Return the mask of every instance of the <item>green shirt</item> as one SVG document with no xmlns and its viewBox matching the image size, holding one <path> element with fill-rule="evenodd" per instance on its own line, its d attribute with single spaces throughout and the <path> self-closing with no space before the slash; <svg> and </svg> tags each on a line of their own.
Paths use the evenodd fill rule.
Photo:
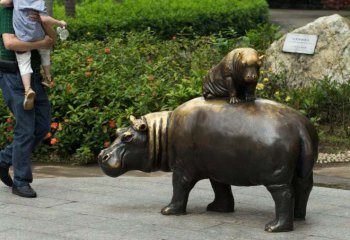
<svg viewBox="0 0 350 240">
<path fill-rule="evenodd" d="M 0 5 L 0 59 L 7 60 L 16 60 L 16 57 L 14 52 L 6 49 L 4 46 L 3 40 L 2 38 L 2 34 L 7 33 L 14 34 L 14 31 L 12 23 L 13 8 L 9 8 L 1 7 Z M 40 68 L 41 61 L 40 60 L 40 56 L 38 52 L 39 51 L 33 50 L 32 53 L 31 59 L 32 67 L 33 69 L 37 69 Z"/>
</svg>

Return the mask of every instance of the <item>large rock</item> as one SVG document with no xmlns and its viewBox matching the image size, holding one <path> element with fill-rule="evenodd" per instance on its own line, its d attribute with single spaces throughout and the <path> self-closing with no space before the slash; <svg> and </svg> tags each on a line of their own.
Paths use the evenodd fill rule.
<svg viewBox="0 0 350 240">
<path fill-rule="evenodd" d="M 272 72 L 279 74 L 286 74 L 287 84 L 292 87 L 297 87 L 308 86 L 313 82 L 318 81 L 326 77 L 339 83 L 344 83 L 350 81 L 350 20 L 337 14 L 329 16 L 320 18 L 300 28 L 294 30 L 293 33 L 310 34 L 318 35 L 318 40 L 314 55 L 310 55 L 290 53 L 284 53 L 282 50 L 286 35 L 279 40 L 273 43 L 266 53 L 265 68 L 271 68 Z"/>
</svg>

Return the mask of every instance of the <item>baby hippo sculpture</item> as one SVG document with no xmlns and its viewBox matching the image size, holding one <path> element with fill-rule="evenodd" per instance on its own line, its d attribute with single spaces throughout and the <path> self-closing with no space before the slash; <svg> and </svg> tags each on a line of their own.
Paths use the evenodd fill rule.
<svg viewBox="0 0 350 240">
<path fill-rule="evenodd" d="M 202 90 L 204 98 L 208 99 L 220 97 L 229 97 L 229 102 L 233 104 L 242 101 L 251 101 L 255 99 L 255 89 L 258 81 L 260 68 L 262 62 L 263 56 L 259 57 L 257 51 L 251 48 L 236 48 L 228 54 L 215 66 L 211 69 L 203 81 Z"/>
<path fill-rule="evenodd" d="M 312 170 L 318 154 L 318 137 L 314 128 L 308 119 L 295 110 L 281 104 L 272 101 L 260 99 L 250 102 L 231 105 L 224 99 L 205 100 L 201 98 L 196 98 L 181 105 L 171 112 L 160 112 L 147 114 L 140 119 L 131 118 L 132 126 L 120 129 L 117 138 L 110 147 L 103 150 L 99 156 L 99 163 L 103 171 L 111 177 L 117 177 L 130 170 L 138 170 L 149 172 L 161 170 L 173 172 L 173 194 L 171 202 L 160 211 L 165 215 L 174 215 L 185 214 L 190 191 L 199 180 L 209 179 L 215 194 L 215 200 L 207 206 L 207 210 L 221 212 L 234 212 L 234 200 L 230 185 L 244 186 L 264 185 L 271 194 L 275 203 L 276 218 L 265 225 L 265 230 L 270 232 L 291 231 L 293 227 L 293 220 L 305 220 L 308 197 L 313 185 L 313 179 Z"/>
</svg>

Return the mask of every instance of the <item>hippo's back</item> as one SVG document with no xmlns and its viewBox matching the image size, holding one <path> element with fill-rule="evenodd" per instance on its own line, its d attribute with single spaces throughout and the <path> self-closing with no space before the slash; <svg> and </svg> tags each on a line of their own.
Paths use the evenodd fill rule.
<svg viewBox="0 0 350 240">
<path fill-rule="evenodd" d="M 175 165 L 184 166 L 198 170 L 204 175 L 219 180 L 223 172 L 228 172 L 233 176 L 242 176 L 238 178 L 232 176 L 228 183 L 235 185 L 254 185 L 263 184 L 267 181 L 279 181 L 284 177 L 283 181 L 289 181 L 292 176 L 301 151 L 300 147 L 302 142 L 300 132 L 306 130 L 311 136 L 313 146 L 317 144 L 317 135 L 315 130 L 308 119 L 295 110 L 284 105 L 268 100 L 261 99 L 251 102 L 232 104 L 227 103 L 227 99 L 204 100 L 203 98 L 196 98 L 185 103 L 174 110 L 169 122 L 168 148 L 174 158 L 170 161 Z"/>
</svg>

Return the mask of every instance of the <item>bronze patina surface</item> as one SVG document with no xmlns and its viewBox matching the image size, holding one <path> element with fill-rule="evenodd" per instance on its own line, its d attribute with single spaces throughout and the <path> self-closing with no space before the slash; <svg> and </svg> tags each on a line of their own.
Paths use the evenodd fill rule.
<svg viewBox="0 0 350 240">
<path fill-rule="evenodd" d="M 251 101 L 255 99 L 255 89 L 259 77 L 261 62 L 263 56 L 259 57 L 257 51 L 251 48 L 236 48 L 228 54 L 215 66 L 211 69 L 203 81 L 202 90 L 204 98 L 209 99 L 219 97 L 229 97 L 229 103 L 236 103 L 242 101 Z"/>
<path fill-rule="evenodd" d="M 181 105 L 172 112 L 161 112 L 148 114 L 137 120 L 131 119 L 137 125 L 126 128 L 120 129 L 118 137 L 110 147 L 103 150 L 99 156 L 100 166 L 107 175 L 117 177 L 130 170 L 138 170 L 149 172 L 160 170 L 173 172 L 173 196 L 171 202 L 160 211 L 166 215 L 177 215 L 186 213 L 187 202 L 190 191 L 199 180 L 210 179 L 215 195 L 214 201 L 208 205 L 207 210 L 221 212 L 234 212 L 234 200 L 230 185 L 245 186 L 264 185 L 271 194 L 275 202 L 276 218 L 266 225 L 265 230 L 270 232 L 289 231 L 293 229 L 293 220 L 304 220 L 308 198 L 313 185 L 313 179 L 312 170 L 318 154 L 318 139 L 317 132 L 308 119 L 298 112 L 286 106 L 272 101 L 261 99 L 246 103 L 228 104 L 227 99 L 217 100 L 204 100 L 204 98 L 196 98 Z"/>
</svg>

